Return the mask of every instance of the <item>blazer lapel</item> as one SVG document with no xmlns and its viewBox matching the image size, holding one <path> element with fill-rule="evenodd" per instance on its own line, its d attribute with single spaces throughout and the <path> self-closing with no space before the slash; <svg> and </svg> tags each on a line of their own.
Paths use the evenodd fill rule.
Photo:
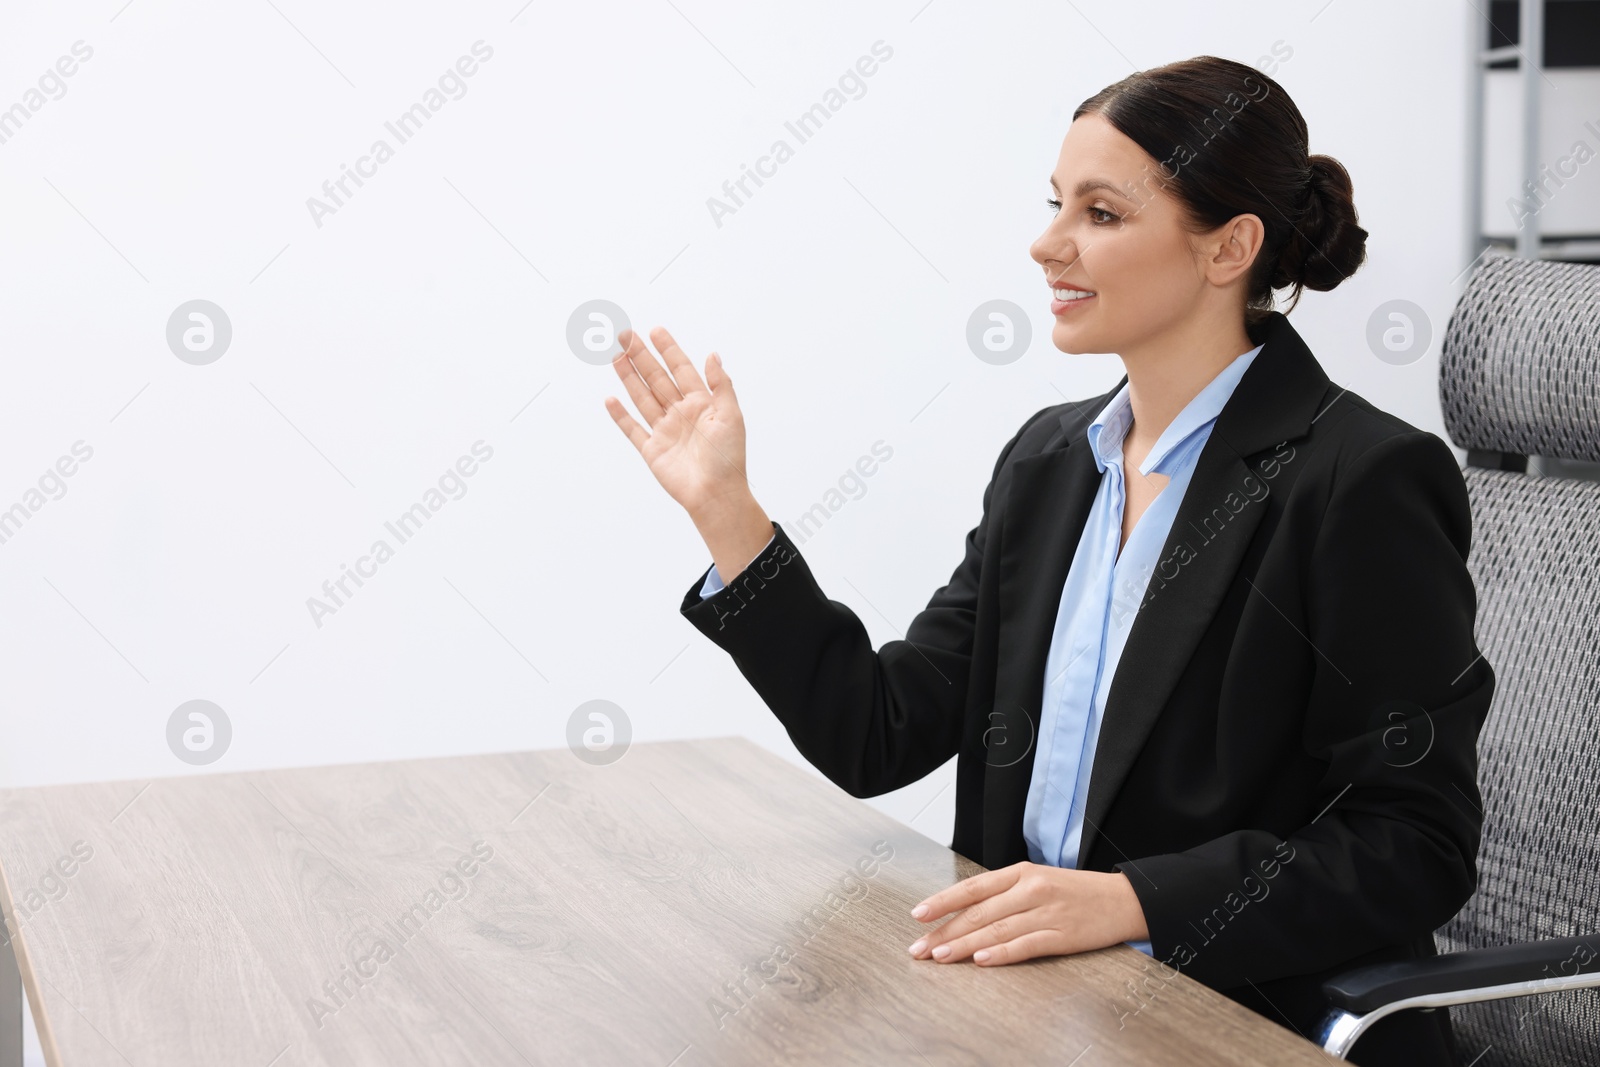
<svg viewBox="0 0 1600 1067">
<path fill-rule="evenodd" d="M 1085 435 L 1087 426 L 1121 386 L 1121 381 L 1104 396 L 1069 407 L 1061 416 L 1062 437 L 1040 453 L 1015 462 L 1001 535 L 999 600 L 1001 607 L 998 640 L 1000 666 L 985 732 L 984 827 L 982 864 L 993 870 L 1028 858 L 1021 827 L 1038 739 L 1044 674 L 1059 604 L 1070 565 L 1102 478 Z"/>
<path fill-rule="evenodd" d="M 1307 347 L 1280 312 L 1263 324 L 1264 345 L 1216 419 L 1159 558 L 1178 573 L 1160 586 L 1160 564 L 1135 618 L 1108 694 L 1092 769 L 1079 854 L 1081 866 L 1135 760 L 1229 588 L 1266 509 L 1264 500 L 1243 505 L 1252 471 L 1247 461 L 1259 452 L 1306 434 L 1331 383 Z"/>
</svg>

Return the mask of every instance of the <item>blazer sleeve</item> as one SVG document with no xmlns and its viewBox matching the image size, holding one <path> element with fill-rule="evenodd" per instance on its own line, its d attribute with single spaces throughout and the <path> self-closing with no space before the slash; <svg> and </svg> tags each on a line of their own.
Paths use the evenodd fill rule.
<svg viewBox="0 0 1600 1067">
<path fill-rule="evenodd" d="M 708 568 L 704 575 L 702 583 L 699 587 L 699 595 L 702 599 L 707 598 L 725 588 L 714 562 Z M 768 545 L 773 539 L 769 538 Z"/>
<path fill-rule="evenodd" d="M 1476 859 L 1482 823 L 1475 745 L 1494 691 L 1494 674 L 1474 643 L 1476 594 L 1466 563 L 1470 545 L 1470 507 L 1459 465 L 1442 439 L 1420 430 L 1391 436 L 1365 450 L 1336 480 L 1307 564 L 1301 611 L 1290 610 L 1316 658 L 1307 705 L 1284 713 L 1303 714 L 1302 745 L 1324 765 L 1307 822 L 1285 838 L 1260 828 L 1235 831 L 1187 850 L 1114 864 L 1129 877 L 1143 905 L 1155 955 L 1217 989 L 1323 970 L 1373 950 L 1416 941 L 1450 920 L 1476 887 Z"/>
<path fill-rule="evenodd" d="M 685 595 L 679 610 L 692 625 L 731 656 L 736 666 L 783 725 L 799 752 L 830 780 L 857 798 L 875 796 L 922 779 L 957 754 L 962 732 L 977 615 L 980 575 L 994 517 L 991 506 L 1002 469 L 1024 431 L 1050 408 L 1032 416 L 1002 450 L 984 493 L 982 519 L 966 536 L 964 558 L 907 628 L 904 639 L 890 640 L 875 652 L 863 623 L 846 605 L 828 599 L 780 523 L 767 547 L 722 590 L 702 600 L 696 582 Z"/>
</svg>

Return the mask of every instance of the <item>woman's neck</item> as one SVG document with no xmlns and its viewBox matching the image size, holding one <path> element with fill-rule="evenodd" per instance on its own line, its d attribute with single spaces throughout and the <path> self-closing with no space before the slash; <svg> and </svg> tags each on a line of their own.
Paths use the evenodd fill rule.
<svg viewBox="0 0 1600 1067">
<path fill-rule="evenodd" d="M 1171 423 L 1196 395 L 1235 359 L 1257 346 L 1239 324 L 1233 329 L 1190 329 L 1179 335 L 1152 339 L 1121 355 L 1127 374 L 1133 420 L 1128 433 L 1129 451 L 1145 455 Z"/>
</svg>

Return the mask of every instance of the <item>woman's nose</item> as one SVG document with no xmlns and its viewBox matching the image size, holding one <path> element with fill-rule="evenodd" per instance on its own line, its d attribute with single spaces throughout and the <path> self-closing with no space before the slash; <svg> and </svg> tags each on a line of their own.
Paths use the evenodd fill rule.
<svg viewBox="0 0 1600 1067">
<path fill-rule="evenodd" d="M 1037 262 L 1047 267 L 1053 264 L 1063 268 L 1076 260 L 1078 252 L 1070 238 L 1052 232 L 1055 227 L 1050 227 L 1031 244 L 1030 251 L 1031 257 Z"/>
</svg>

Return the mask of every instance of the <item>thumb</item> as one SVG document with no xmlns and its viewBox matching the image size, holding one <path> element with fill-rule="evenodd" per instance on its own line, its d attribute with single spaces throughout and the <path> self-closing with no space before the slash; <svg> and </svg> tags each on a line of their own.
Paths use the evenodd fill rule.
<svg viewBox="0 0 1600 1067">
<path fill-rule="evenodd" d="M 737 397 L 731 379 L 725 371 L 719 354 L 714 352 L 709 355 L 706 365 L 706 382 L 719 406 L 725 401 L 730 401 L 737 407 Z"/>
</svg>

